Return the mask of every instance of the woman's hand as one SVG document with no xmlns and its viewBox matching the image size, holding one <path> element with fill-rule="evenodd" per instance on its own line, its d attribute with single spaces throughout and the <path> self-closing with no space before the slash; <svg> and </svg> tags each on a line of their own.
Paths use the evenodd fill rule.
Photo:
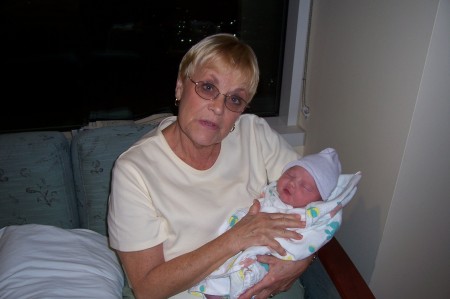
<svg viewBox="0 0 450 299">
<path fill-rule="evenodd" d="M 286 251 L 275 238 L 283 238 L 299 240 L 302 239 L 302 235 L 287 228 L 301 228 L 305 227 L 305 222 L 301 220 L 299 215 L 295 214 L 273 213 L 268 213 L 260 212 L 260 202 L 256 199 L 253 205 L 249 209 L 248 213 L 229 230 L 227 232 L 229 235 L 231 241 L 234 245 L 237 253 L 250 247 L 259 245 L 263 246 L 267 246 L 281 255 L 285 255 Z"/>
<path fill-rule="evenodd" d="M 302 260 L 296 261 L 284 261 L 269 255 L 262 255 L 257 258 L 258 262 L 269 264 L 269 273 L 258 283 L 249 289 L 238 298 L 241 299 L 262 299 L 271 297 L 271 296 L 288 290 L 293 284 L 308 267 L 313 260 L 314 256 L 312 255 Z"/>
</svg>

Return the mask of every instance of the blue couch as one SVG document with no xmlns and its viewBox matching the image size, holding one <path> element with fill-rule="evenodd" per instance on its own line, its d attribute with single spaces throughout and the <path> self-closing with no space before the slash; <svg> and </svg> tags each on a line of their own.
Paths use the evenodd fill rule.
<svg viewBox="0 0 450 299">
<path fill-rule="evenodd" d="M 107 235 L 106 216 L 111 169 L 116 158 L 126 149 L 143 135 L 155 127 L 157 122 L 141 124 L 132 123 L 106 126 L 98 128 L 81 130 L 69 135 L 55 131 L 47 131 L 0 134 L 0 229 L 9 225 L 41 224 L 54 226 L 66 229 L 83 228 L 92 230 L 102 235 Z M 305 288 L 306 298 L 373 298 L 367 286 L 337 241 L 334 239 L 319 252 L 319 257 L 300 278 Z M 123 298 L 134 298 L 130 290 L 125 284 L 123 291 Z M 332 256 L 339 256 L 338 265 Z"/>
</svg>

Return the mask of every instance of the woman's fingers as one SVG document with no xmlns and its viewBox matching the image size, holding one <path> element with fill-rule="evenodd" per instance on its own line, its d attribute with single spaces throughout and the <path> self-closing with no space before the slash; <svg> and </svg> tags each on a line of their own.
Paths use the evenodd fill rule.
<svg viewBox="0 0 450 299">
<path fill-rule="evenodd" d="M 300 216 L 296 214 L 270 213 L 260 212 L 260 202 L 255 200 L 246 216 L 236 223 L 232 229 L 233 230 L 234 240 L 240 240 L 236 243 L 241 251 L 251 246 L 260 245 L 269 247 L 275 252 L 281 255 L 285 255 L 287 253 L 276 239 L 277 238 L 300 240 L 304 237 L 295 231 L 298 228 L 304 227 L 304 222 L 300 221 Z"/>
<path fill-rule="evenodd" d="M 248 214 L 253 215 L 255 215 L 260 211 L 261 205 L 259 201 L 260 200 L 254 199 L 253 203 L 248 212 Z"/>
</svg>

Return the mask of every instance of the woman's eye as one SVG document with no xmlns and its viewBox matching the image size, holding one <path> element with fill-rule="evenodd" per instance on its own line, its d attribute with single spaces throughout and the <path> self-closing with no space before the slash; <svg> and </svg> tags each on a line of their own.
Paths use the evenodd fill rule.
<svg viewBox="0 0 450 299">
<path fill-rule="evenodd" d="M 203 83 L 202 85 L 202 89 L 205 93 L 209 93 L 213 94 L 215 90 L 215 86 L 213 84 L 207 83 Z"/>
<path fill-rule="evenodd" d="M 244 103 L 243 99 L 238 96 L 232 95 L 229 97 L 230 101 L 233 105 L 240 106 Z"/>
</svg>

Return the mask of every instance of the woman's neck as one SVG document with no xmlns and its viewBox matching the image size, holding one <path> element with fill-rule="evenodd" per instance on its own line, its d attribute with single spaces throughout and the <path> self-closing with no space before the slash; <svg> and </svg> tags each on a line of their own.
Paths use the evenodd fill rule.
<svg viewBox="0 0 450 299">
<path fill-rule="evenodd" d="M 220 153 L 221 143 L 219 143 L 207 146 L 196 144 L 184 134 L 178 127 L 175 122 L 163 130 L 162 132 L 169 146 L 176 155 L 188 165 L 198 170 L 206 170 L 212 167 L 216 161 Z"/>
</svg>

